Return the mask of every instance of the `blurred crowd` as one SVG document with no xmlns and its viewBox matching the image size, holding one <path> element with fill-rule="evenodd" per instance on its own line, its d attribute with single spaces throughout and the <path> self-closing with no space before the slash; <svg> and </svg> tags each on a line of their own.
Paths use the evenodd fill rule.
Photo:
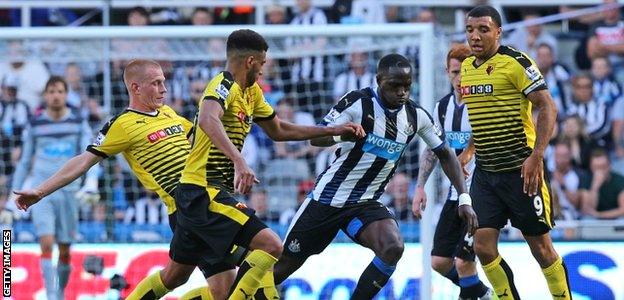
<svg viewBox="0 0 624 300">
<path fill-rule="evenodd" d="M 576 36 L 573 52 L 569 50 L 557 31 L 540 24 L 520 27 L 504 35 L 503 43 L 527 53 L 534 59 L 545 78 L 559 111 L 558 123 L 545 159 L 555 200 L 557 218 L 563 220 L 624 218 L 624 55 L 624 16 L 619 8 L 570 20 Z M 46 108 L 41 96 L 44 85 L 51 75 L 62 76 L 68 83 L 67 105 L 77 110 L 95 133 L 110 117 L 124 110 L 128 102 L 121 72 L 126 62 L 118 59 L 112 63 L 111 107 L 104 106 L 103 72 L 94 64 L 85 62 L 51 63 L 25 54 L 27 50 L 19 40 L 6 43 L 9 59 L 0 62 L 0 142 L 0 224 L 10 227 L 15 220 L 24 230 L 23 240 L 29 240 L 28 214 L 18 214 L 9 210 L 11 177 L 21 156 L 23 129 Z M 260 84 L 279 118 L 302 125 L 314 125 L 342 95 L 351 90 L 375 85 L 375 63 L 380 53 L 361 51 L 355 45 L 349 54 L 331 57 L 318 56 L 268 60 Z M 273 142 L 255 125 L 245 142 L 244 155 L 262 182 L 244 199 L 264 221 L 286 226 L 313 186 L 315 177 L 334 159 L 334 148 L 316 148 L 305 142 Z M 86 240 L 108 240 L 112 231 L 116 240 L 156 240 L 168 232 L 166 210 L 156 195 L 143 190 L 122 157 L 104 162 L 99 179 L 100 200 L 83 202 L 79 218 L 92 229 L 101 227 L 103 232 L 83 232 Z M 439 19 L 443 12 L 432 8 L 412 7 L 408 9 L 384 5 L 374 0 L 336 0 L 333 6 L 321 9 L 313 6 L 311 0 L 297 0 L 294 7 L 272 5 L 266 8 L 265 24 L 296 24 L 310 26 L 331 23 L 355 24 L 359 23 L 434 22 L 437 36 L 446 43 L 459 42 Z M 255 23 L 252 6 L 212 8 L 182 8 L 152 9 L 137 7 L 113 15 L 112 25 L 144 26 L 181 24 L 202 26 Z M 192 120 L 206 83 L 225 67 L 223 58 L 204 61 L 161 61 L 167 76 L 168 103 L 181 115 Z M 402 163 L 381 200 L 391 208 L 399 220 L 412 222 L 411 201 L 417 167 L 416 150 L 410 163 Z M 32 26 L 71 26 L 81 21 L 85 11 L 51 8 L 32 10 Z M 308 38 L 282 40 L 286 48 L 324 47 L 322 39 Z M 0 19 L 3 26 L 20 26 L 20 10 L 0 10 Z M 206 42 L 209 52 L 225 56 L 224 40 L 213 39 Z M 529 22 L 543 16 L 543 12 L 523 10 L 517 18 Z M 400 50 L 418 66 L 418 45 Z M 122 51 L 135 46 L 127 41 L 118 41 L 112 45 L 114 51 Z M 155 52 L 168 47 L 165 41 L 151 41 L 149 48 Z M 151 230 L 141 230 L 147 224 L 162 226 L 155 236 Z M 102 20 L 93 19 L 78 25 L 100 25 Z M 124 229 L 106 230 L 112 225 Z M 560 7 L 562 13 L 574 8 Z"/>
</svg>

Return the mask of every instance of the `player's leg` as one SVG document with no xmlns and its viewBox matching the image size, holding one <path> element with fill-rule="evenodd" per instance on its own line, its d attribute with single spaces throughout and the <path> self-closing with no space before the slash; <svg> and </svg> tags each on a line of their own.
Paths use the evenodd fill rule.
<svg viewBox="0 0 624 300">
<path fill-rule="evenodd" d="M 489 300 L 493 298 L 494 291 L 483 284 L 478 275 L 475 260 L 475 253 L 473 247 L 473 238 L 468 235 L 464 226 L 464 230 L 462 230 L 463 236 L 457 246 L 455 254 L 454 253 L 455 259 L 454 264 L 458 273 L 460 290 L 460 299 L 474 299 Z"/>
<path fill-rule="evenodd" d="M 41 252 L 41 267 L 46 293 L 48 299 L 57 299 L 58 295 L 57 271 L 55 266 L 52 262 L 52 253 L 55 242 L 56 226 L 56 219 L 57 217 L 54 212 L 54 208 L 51 199 L 52 194 L 42 200 L 31 208 L 31 214 L 37 235 L 38 235 Z"/>
<path fill-rule="evenodd" d="M 473 206 L 478 218 L 479 226 L 474 236 L 474 250 L 480 261 L 483 269 L 495 292 L 501 300 L 516 299 L 520 299 L 513 280 L 513 273 L 504 259 L 500 256 L 497 248 L 499 235 L 499 231 L 507 222 L 509 214 L 509 209 L 504 201 L 497 195 L 498 187 L 504 184 L 507 179 L 502 177 L 498 174 L 484 171 L 477 167 L 474 172 L 472 184 L 470 190 L 471 197 L 475 199 Z M 504 196 L 509 198 L 509 193 Z"/>
<path fill-rule="evenodd" d="M 552 214 L 553 210 L 551 196 L 547 177 L 542 177 L 544 178 L 537 196 L 531 197 L 523 193 L 515 202 L 511 220 L 513 226 L 521 230 L 530 248 L 533 255 L 539 264 L 546 279 L 551 294 L 554 299 L 571 299 L 571 294 L 566 267 L 561 258 L 554 249 L 549 232 L 554 225 Z"/>
<path fill-rule="evenodd" d="M 57 241 L 59 248 L 59 257 L 57 266 L 58 288 L 59 299 L 65 299 L 64 292 L 69 280 L 71 269 L 71 258 L 70 247 L 75 238 L 75 235 L 78 229 L 78 201 L 75 200 L 74 191 L 61 190 L 57 192 L 62 196 L 53 202 L 55 208 L 55 212 L 57 216 Z"/>
<path fill-rule="evenodd" d="M 125 300 L 150 300 L 159 299 L 166 295 L 170 291 L 183 284 L 187 281 L 195 268 L 195 265 L 181 264 L 170 259 L 166 267 L 163 269 L 152 274 L 140 281 L 132 292 L 128 296 Z"/>
<path fill-rule="evenodd" d="M 457 213 L 457 202 L 453 201 L 447 200 L 442 208 L 439 219 L 435 230 L 431 255 L 432 268 L 437 272 L 448 279 L 459 287 L 459 275 L 454 263 L 454 255 L 458 246 L 458 241 L 462 240 L 461 234 L 464 230 L 462 227 L 462 222 Z"/>
</svg>

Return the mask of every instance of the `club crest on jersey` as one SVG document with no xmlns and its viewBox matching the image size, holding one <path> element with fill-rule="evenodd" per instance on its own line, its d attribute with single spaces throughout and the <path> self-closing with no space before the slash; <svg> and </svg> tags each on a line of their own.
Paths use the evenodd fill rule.
<svg viewBox="0 0 624 300">
<path fill-rule="evenodd" d="M 245 114 L 245 112 L 241 111 L 239 111 L 237 115 L 237 119 L 238 118 L 240 122 L 245 123 L 248 125 L 251 125 L 252 121 L 252 117 Z"/>
<path fill-rule="evenodd" d="M 174 135 L 183 133 L 184 131 L 182 125 L 175 125 L 159 130 L 158 130 L 147 135 L 147 138 L 150 143 L 154 143 L 158 141 L 169 137 Z"/>
<path fill-rule="evenodd" d="M 484 84 L 480 85 L 461 86 L 461 92 L 463 96 L 469 95 L 482 94 L 492 94 L 493 92 L 493 85 L 491 84 Z"/>
<path fill-rule="evenodd" d="M 486 73 L 489 75 L 493 72 L 494 68 L 494 66 L 492 65 L 488 65 L 488 67 L 486 69 Z"/>
</svg>

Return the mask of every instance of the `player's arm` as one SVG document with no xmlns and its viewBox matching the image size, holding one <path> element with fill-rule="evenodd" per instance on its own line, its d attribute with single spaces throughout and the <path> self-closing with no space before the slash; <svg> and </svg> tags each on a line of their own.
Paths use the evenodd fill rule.
<svg viewBox="0 0 624 300">
<path fill-rule="evenodd" d="M 426 147 L 421 154 L 419 158 L 419 166 L 416 191 L 412 200 L 412 211 L 415 217 L 419 220 L 422 216 L 421 211 L 425 210 L 427 202 L 427 196 L 424 188 L 428 179 L 438 162 L 438 159 L 430 147 Z M 438 116 L 439 114 L 439 102 L 434 108 L 433 115 Z M 436 126 L 441 129 L 439 117 L 437 116 L 434 121 Z"/>
<path fill-rule="evenodd" d="M 307 126 L 299 125 L 284 121 L 275 116 L 275 117 L 269 120 L 263 120 L 258 122 L 258 123 L 272 140 L 277 141 L 310 140 L 313 146 L 321 146 L 317 143 L 331 140 L 333 146 L 334 140 L 334 136 L 339 136 L 345 140 L 343 141 L 353 141 L 364 136 L 365 135 L 361 125 L 352 123 L 343 124 L 335 126 Z"/>
<path fill-rule="evenodd" d="M 443 170 L 459 194 L 458 209 L 459 216 L 467 223 L 469 232 L 474 233 L 478 226 L 476 215 L 471 205 L 472 202 L 468 193 L 462 169 L 454 151 L 445 143 L 441 130 L 436 127 L 430 115 L 420 108 L 416 109 L 418 114 L 417 120 L 421 120 L 417 123 L 418 133 L 423 140 L 432 150 L 439 160 Z"/>
<path fill-rule="evenodd" d="M 543 178 L 543 169 L 544 153 L 551 137 L 554 129 L 557 113 L 557 109 L 547 89 L 530 92 L 527 97 L 538 110 L 538 114 L 536 128 L 536 139 L 533 151 L 523 164 L 522 169 L 522 176 L 524 179 L 524 192 L 531 196 L 537 195 L 540 184 Z"/>
<path fill-rule="evenodd" d="M 33 135 L 31 133 L 32 130 L 28 124 L 22 133 L 22 137 L 23 145 L 21 153 L 16 165 L 12 180 L 11 189 L 21 189 L 22 185 L 26 178 L 30 170 L 32 163 L 32 157 L 34 153 L 34 148 L 35 144 Z"/>
<path fill-rule="evenodd" d="M 18 208 L 25 210 L 46 196 L 74 181 L 79 177 L 83 175 L 94 165 L 101 161 L 103 158 L 88 151 L 85 152 L 71 159 L 66 163 L 52 176 L 37 187 L 31 190 L 15 191 L 13 192 L 18 196 L 16 200 Z"/>
<path fill-rule="evenodd" d="M 229 138 L 221 121 L 224 111 L 224 105 L 217 99 L 207 97 L 201 103 L 198 118 L 198 124 L 200 129 L 204 131 L 214 145 L 227 157 L 233 162 L 235 171 L 235 178 L 234 187 L 235 191 L 244 194 L 248 193 L 254 183 L 258 181 L 253 171 L 246 163 L 243 157 L 236 147 Z"/>
<path fill-rule="evenodd" d="M 359 101 L 359 95 L 355 92 L 349 92 L 337 102 L 319 124 L 323 126 L 336 129 L 346 126 L 351 127 L 351 129 L 342 132 L 338 132 L 330 136 L 318 137 L 311 140 L 311 145 L 319 147 L 329 147 L 341 142 L 355 141 L 366 136 L 366 133 L 360 124 L 353 123 L 355 119 L 353 109 L 355 103 Z"/>
</svg>

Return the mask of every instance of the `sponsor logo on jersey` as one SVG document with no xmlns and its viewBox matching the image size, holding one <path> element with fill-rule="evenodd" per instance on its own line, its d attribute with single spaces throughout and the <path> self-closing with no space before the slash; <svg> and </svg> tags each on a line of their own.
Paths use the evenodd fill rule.
<svg viewBox="0 0 624 300">
<path fill-rule="evenodd" d="M 539 71 L 535 65 L 528 66 L 530 67 L 525 68 L 525 73 L 527 77 L 528 78 L 532 81 L 534 81 L 540 78 L 541 76 L 540 72 Z"/>
<path fill-rule="evenodd" d="M 463 86 L 461 87 L 461 91 L 462 95 L 467 96 L 465 95 L 486 94 L 492 94 L 493 92 L 493 85 L 491 84 L 484 84 L 482 85 L 477 85 Z"/>
<path fill-rule="evenodd" d="M 101 146 L 105 139 L 105 135 L 100 132 L 95 139 L 93 143 L 94 146 Z"/>
<path fill-rule="evenodd" d="M 227 87 L 226 87 L 222 84 L 220 84 L 215 90 L 215 91 L 224 101 L 228 97 L 230 92 Z"/>
<path fill-rule="evenodd" d="M 465 149 L 471 136 L 471 132 L 467 131 L 447 131 L 446 134 L 446 139 L 449 144 L 450 147 L 454 149 Z"/>
<path fill-rule="evenodd" d="M 389 160 L 395 161 L 399 159 L 406 145 L 405 143 L 396 142 L 396 141 L 384 138 L 379 136 L 372 133 L 369 133 L 366 138 L 366 139 L 362 148 L 364 151 Z"/>
<path fill-rule="evenodd" d="M 162 129 L 156 131 L 148 134 L 147 137 L 150 143 L 154 143 L 160 140 L 165 139 L 171 136 L 184 133 L 184 130 L 182 125 L 174 125 L 169 127 Z"/>
<path fill-rule="evenodd" d="M 332 108 L 329 113 L 325 116 L 324 121 L 331 123 L 337 120 L 337 119 L 340 115 L 340 112 L 339 112 L 335 109 Z"/>
</svg>

